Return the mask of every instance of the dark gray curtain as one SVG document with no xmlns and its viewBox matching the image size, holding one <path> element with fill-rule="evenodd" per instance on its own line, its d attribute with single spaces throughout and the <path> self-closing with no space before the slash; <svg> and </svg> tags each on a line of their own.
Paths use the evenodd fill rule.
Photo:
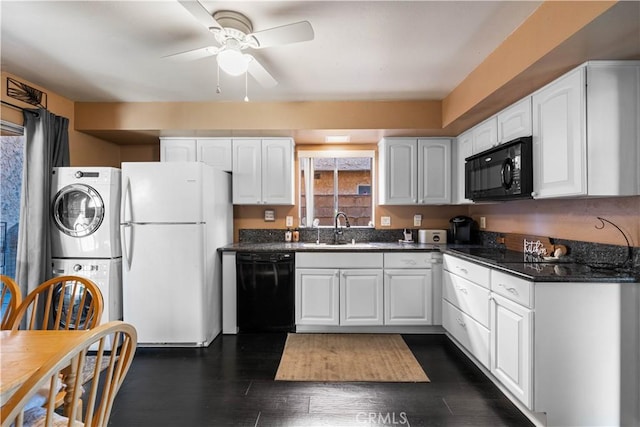
<svg viewBox="0 0 640 427">
<path fill-rule="evenodd" d="M 51 113 L 43 108 L 36 110 L 24 110 L 25 147 L 22 186 L 16 269 L 16 280 L 20 285 L 24 295 L 49 278 L 53 277 L 51 262 L 50 216 L 51 205 L 50 201 L 51 171 L 53 167 L 69 165 L 68 119 Z"/>
</svg>

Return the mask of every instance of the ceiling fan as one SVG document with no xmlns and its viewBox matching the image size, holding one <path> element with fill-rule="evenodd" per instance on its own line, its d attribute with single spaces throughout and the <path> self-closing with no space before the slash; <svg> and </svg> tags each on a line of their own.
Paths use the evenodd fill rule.
<svg viewBox="0 0 640 427">
<path fill-rule="evenodd" d="M 251 21 L 244 15 L 235 11 L 225 10 L 217 11 L 212 14 L 198 1 L 188 0 L 179 0 L 180 4 L 188 11 L 213 34 L 218 46 L 208 46 L 167 56 L 167 58 L 172 58 L 184 60 L 193 60 L 216 55 L 218 64 L 221 69 L 231 75 L 240 75 L 246 72 L 250 74 L 264 87 L 274 86 L 278 83 L 253 55 L 242 52 L 247 49 L 260 49 L 275 46 L 311 40 L 315 37 L 311 24 L 307 21 L 303 21 L 254 32 Z"/>
</svg>

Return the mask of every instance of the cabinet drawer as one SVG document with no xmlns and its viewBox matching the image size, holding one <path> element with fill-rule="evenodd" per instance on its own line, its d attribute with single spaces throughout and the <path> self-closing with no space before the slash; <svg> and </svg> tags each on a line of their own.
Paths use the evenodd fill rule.
<svg viewBox="0 0 640 427">
<path fill-rule="evenodd" d="M 489 330 L 464 313 L 459 310 L 447 301 L 443 299 L 443 327 L 466 349 L 481 363 L 488 368 L 489 366 Z"/>
<path fill-rule="evenodd" d="M 490 288 L 490 269 L 448 254 L 444 254 L 443 258 L 444 268 L 446 270 L 457 275 L 473 282 L 488 289 Z"/>
<path fill-rule="evenodd" d="M 517 277 L 494 270 L 491 270 L 491 290 L 496 293 L 527 307 L 531 307 L 531 303 L 533 300 L 533 282 L 528 281 Z"/>
<path fill-rule="evenodd" d="M 462 311 L 472 317 L 484 326 L 489 328 L 489 301 L 490 291 L 467 280 L 449 272 L 444 272 L 443 279 L 443 298 Z"/>
<path fill-rule="evenodd" d="M 383 268 L 383 253 L 377 253 L 331 252 L 297 252 L 295 262 L 296 268 Z"/>
<path fill-rule="evenodd" d="M 396 253 L 384 253 L 384 268 L 431 268 L 432 254 L 429 252 L 398 252 Z"/>
</svg>

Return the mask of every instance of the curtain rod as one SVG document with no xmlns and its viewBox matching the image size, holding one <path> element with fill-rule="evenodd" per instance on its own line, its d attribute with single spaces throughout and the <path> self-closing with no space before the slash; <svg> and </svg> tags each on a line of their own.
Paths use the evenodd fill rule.
<svg viewBox="0 0 640 427">
<path fill-rule="evenodd" d="M 25 111 L 29 112 L 36 115 L 36 116 L 40 116 L 39 115 L 36 111 L 34 111 L 28 108 L 22 107 L 19 106 L 3 100 L 0 100 L 0 102 L 4 105 L 8 106 L 8 107 L 20 110 L 24 112 Z"/>
<path fill-rule="evenodd" d="M 15 109 L 22 110 L 24 111 L 26 109 L 23 107 L 21 107 L 17 105 L 13 104 L 3 100 L 0 101 L 2 104 Z"/>
</svg>

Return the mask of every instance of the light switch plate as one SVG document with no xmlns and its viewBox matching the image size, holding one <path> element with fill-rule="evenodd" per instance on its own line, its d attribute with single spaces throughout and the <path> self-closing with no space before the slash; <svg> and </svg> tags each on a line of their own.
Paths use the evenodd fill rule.
<svg viewBox="0 0 640 427">
<path fill-rule="evenodd" d="M 480 229 L 485 229 L 486 227 L 486 217 L 480 217 L 480 226 L 479 224 Z"/>
<path fill-rule="evenodd" d="M 292 227 L 293 225 L 293 216 L 286 216 L 285 225 L 288 227 Z"/>
<path fill-rule="evenodd" d="M 389 216 L 382 216 L 381 219 L 381 226 L 390 226 L 391 224 L 391 217 Z"/>
<path fill-rule="evenodd" d="M 270 222 L 275 221 L 275 211 L 272 209 L 266 209 L 264 212 L 264 221 L 268 221 Z"/>
<path fill-rule="evenodd" d="M 421 226 L 422 220 L 422 215 L 420 214 L 415 214 L 414 217 L 414 226 L 417 227 Z"/>
</svg>

